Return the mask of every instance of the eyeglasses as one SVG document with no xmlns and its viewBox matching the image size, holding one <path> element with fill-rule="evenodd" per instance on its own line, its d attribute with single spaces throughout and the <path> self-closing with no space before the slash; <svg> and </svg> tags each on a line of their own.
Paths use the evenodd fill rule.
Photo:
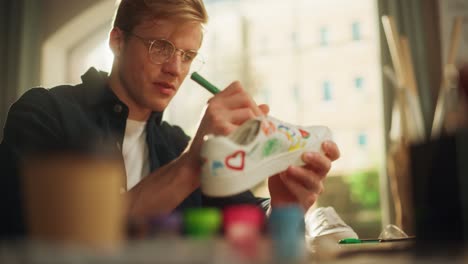
<svg viewBox="0 0 468 264">
<path fill-rule="evenodd" d="M 144 42 L 149 47 L 148 51 L 150 60 L 155 64 L 159 65 L 167 62 L 178 52 L 180 53 L 181 59 L 183 66 L 188 67 L 195 71 L 199 71 L 205 63 L 202 56 L 197 51 L 193 50 L 185 50 L 176 48 L 174 44 L 168 40 L 162 38 L 152 40 L 144 38 L 132 32 L 125 32 L 130 35 L 137 38 Z"/>
</svg>

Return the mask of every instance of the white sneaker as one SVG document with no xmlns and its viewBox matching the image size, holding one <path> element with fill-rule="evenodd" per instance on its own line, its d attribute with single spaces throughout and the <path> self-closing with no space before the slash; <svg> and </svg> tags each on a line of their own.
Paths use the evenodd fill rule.
<svg viewBox="0 0 468 264">
<path fill-rule="evenodd" d="M 354 230 L 342 220 L 333 207 L 322 207 L 315 209 L 310 209 L 305 216 L 305 235 L 307 250 L 317 259 L 326 259 L 335 258 L 342 251 L 341 246 L 337 243 L 341 240 L 347 238 L 358 238 L 358 236 Z"/>
<path fill-rule="evenodd" d="M 319 126 L 302 127 L 289 124 L 271 117 L 259 117 L 246 122 L 228 136 L 207 136 L 201 150 L 201 156 L 204 161 L 202 168 L 201 183 L 202 192 L 210 196 L 231 196 L 249 190 L 266 178 L 286 170 L 290 165 L 297 166 L 304 165 L 301 156 L 303 152 L 322 152 L 321 145 L 323 141 L 332 139 L 331 131 L 327 127 Z"/>
<path fill-rule="evenodd" d="M 327 235 L 340 233 L 347 232 L 346 236 L 341 238 L 358 238 L 357 234 L 354 231 L 351 227 L 344 222 L 336 212 L 333 207 L 322 207 L 315 209 L 312 213 L 307 213 L 305 217 L 306 229 L 306 236 L 312 239 L 323 236 Z M 338 241 L 339 239 L 335 240 Z"/>
</svg>

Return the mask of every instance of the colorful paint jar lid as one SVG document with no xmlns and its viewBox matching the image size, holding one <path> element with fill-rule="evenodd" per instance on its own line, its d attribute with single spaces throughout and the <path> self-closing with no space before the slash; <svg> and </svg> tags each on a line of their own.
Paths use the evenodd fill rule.
<svg viewBox="0 0 468 264">
<path fill-rule="evenodd" d="M 184 213 L 184 226 L 186 234 L 193 237 L 208 237 L 216 235 L 221 225 L 221 213 L 219 209 L 213 208 L 193 208 L 187 209 Z"/>
<path fill-rule="evenodd" d="M 181 213 L 175 212 L 167 215 L 161 215 L 154 217 L 149 220 L 149 224 L 151 229 L 150 234 L 154 236 L 163 235 L 181 235 L 183 227 L 183 221 Z"/>
<path fill-rule="evenodd" d="M 265 213 L 261 208 L 255 205 L 250 205 L 247 204 L 243 205 L 236 205 L 225 208 L 223 212 L 224 236 L 231 246 L 232 252 L 242 259 L 248 260 L 252 263 L 257 263 L 255 261 L 261 252 L 259 249 L 260 245 L 261 232 L 264 225 Z"/>
<path fill-rule="evenodd" d="M 269 230 L 271 234 L 284 233 L 291 233 L 291 235 L 304 235 L 305 229 L 304 216 L 304 212 L 302 208 L 298 205 L 289 205 L 285 206 L 277 207 L 272 208 L 271 213 L 269 219 Z"/>
<path fill-rule="evenodd" d="M 223 222 L 225 230 L 234 224 L 239 224 L 248 225 L 253 227 L 259 230 L 261 229 L 264 223 L 265 215 L 264 211 L 256 205 L 251 205 L 245 204 L 247 205 L 237 205 L 228 207 L 224 209 L 223 214 Z"/>
<path fill-rule="evenodd" d="M 269 231 L 271 235 L 271 239 L 273 240 L 274 251 L 277 258 L 282 259 L 296 259 L 302 257 L 304 252 L 305 225 L 304 218 L 304 211 L 300 206 L 294 205 L 288 205 L 288 206 L 272 208 L 271 214 L 269 218 Z"/>
</svg>

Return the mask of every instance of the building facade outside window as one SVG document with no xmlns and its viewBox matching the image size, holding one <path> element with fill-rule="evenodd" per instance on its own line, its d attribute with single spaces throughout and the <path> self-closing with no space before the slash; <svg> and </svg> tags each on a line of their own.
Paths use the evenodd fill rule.
<svg viewBox="0 0 468 264">
<path fill-rule="evenodd" d="M 324 81 L 322 85 L 323 93 L 323 100 L 326 102 L 332 101 L 333 97 L 333 93 L 331 83 L 328 81 Z"/>
<path fill-rule="evenodd" d="M 359 77 L 355 78 L 355 86 L 356 90 L 361 91 L 364 89 L 364 78 L 362 77 Z"/>
<path fill-rule="evenodd" d="M 328 46 L 329 42 L 329 31 L 327 27 L 322 27 L 320 30 L 320 45 L 323 46 Z"/>
<path fill-rule="evenodd" d="M 362 39 L 361 32 L 361 26 L 359 22 L 353 22 L 352 25 L 352 38 L 354 41 L 358 41 Z"/>
</svg>

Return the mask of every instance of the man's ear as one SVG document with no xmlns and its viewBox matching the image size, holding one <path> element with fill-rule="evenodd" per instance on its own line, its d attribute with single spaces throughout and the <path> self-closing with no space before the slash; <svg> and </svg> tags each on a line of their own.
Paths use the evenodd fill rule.
<svg viewBox="0 0 468 264">
<path fill-rule="evenodd" d="M 109 45 L 115 57 L 118 57 L 120 54 L 122 50 L 124 44 L 125 38 L 124 32 L 118 28 L 114 27 L 111 31 L 110 33 L 109 40 Z"/>
</svg>

